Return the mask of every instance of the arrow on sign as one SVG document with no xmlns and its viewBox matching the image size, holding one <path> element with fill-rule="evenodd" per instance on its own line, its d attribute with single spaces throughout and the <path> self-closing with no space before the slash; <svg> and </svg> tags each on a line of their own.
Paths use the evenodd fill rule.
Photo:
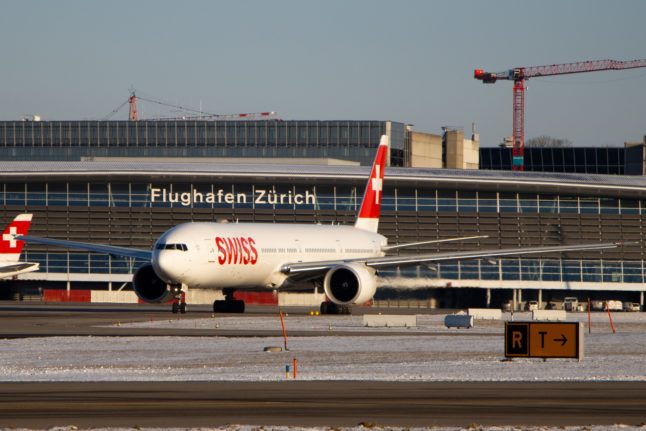
<svg viewBox="0 0 646 431">
<path fill-rule="evenodd" d="M 555 342 L 561 342 L 561 346 L 564 346 L 567 342 L 567 338 L 562 333 L 561 337 L 563 338 L 554 339 Z"/>
</svg>

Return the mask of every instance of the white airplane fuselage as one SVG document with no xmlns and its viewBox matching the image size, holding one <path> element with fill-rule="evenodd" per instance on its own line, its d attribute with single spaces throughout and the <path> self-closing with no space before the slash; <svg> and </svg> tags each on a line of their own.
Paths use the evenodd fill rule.
<svg viewBox="0 0 646 431">
<path fill-rule="evenodd" d="M 172 228 L 159 238 L 153 251 L 152 260 L 153 269 L 161 279 L 170 284 L 180 283 L 195 288 L 217 289 L 230 288 L 279 288 L 284 282 L 288 275 L 280 271 L 282 265 L 289 263 L 329 261 L 340 259 L 379 257 L 384 255 L 382 249 L 387 243 L 387 239 L 379 234 L 362 230 L 351 226 L 253 223 L 187 223 Z"/>
</svg>

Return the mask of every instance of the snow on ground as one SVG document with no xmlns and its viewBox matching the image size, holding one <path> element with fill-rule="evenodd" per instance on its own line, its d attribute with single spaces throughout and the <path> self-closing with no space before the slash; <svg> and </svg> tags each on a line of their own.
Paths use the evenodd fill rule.
<svg viewBox="0 0 646 431">
<path fill-rule="evenodd" d="M 418 328 L 363 328 L 361 316 L 286 316 L 287 330 L 304 329 L 322 331 L 392 331 L 392 335 L 376 336 L 349 335 L 338 336 L 292 337 L 288 339 L 289 352 L 269 353 L 262 351 L 267 346 L 283 346 L 282 337 L 64 337 L 0 340 L 0 381 L 183 381 L 192 380 L 221 381 L 275 381 L 285 379 L 285 366 L 292 364 L 293 358 L 298 359 L 298 379 L 305 380 L 455 381 L 646 381 L 646 315 L 642 313 L 614 313 L 613 317 L 618 333 L 612 334 L 605 313 L 594 313 L 593 334 L 585 334 L 585 357 L 584 361 L 553 359 L 545 362 L 535 359 L 518 359 L 503 361 L 503 323 L 495 321 L 476 321 L 476 329 L 447 329 L 442 326 L 443 315 L 418 315 Z M 167 321 L 120 325 L 129 327 L 136 326 L 235 329 L 280 329 L 278 317 L 219 317 L 193 319 L 185 317 Z M 575 315 L 575 318 L 587 321 L 587 314 Z M 516 312 L 515 321 L 528 317 Z"/>
<path fill-rule="evenodd" d="M 168 320 L 122 324 L 123 327 L 142 328 L 179 328 L 196 329 L 249 330 L 281 330 L 279 317 L 270 315 L 249 317 L 243 316 L 225 316 L 214 315 L 210 318 L 193 319 L 188 314 L 188 318 L 180 315 Z M 324 316 L 286 315 L 284 320 L 287 331 L 302 330 L 329 331 L 375 331 L 375 328 L 368 328 L 363 326 L 363 316 L 340 316 L 328 315 Z M 447 332 L 456 332 L 456 329 L 449 329 L 444 326 L 445 315 L 441 314 L 429 315 L 417 315 L 417 328 L 388 328 L 394 332 L 428 333 Z M 616 329 L 622 332 L 646 332 L 646 313 L 625 313 L 612 313 L 612 321 Z M 477 320 L 474 327 L 468 331 L 479 333 L 504 333 L 504 323 L 500 321 L 486 320 Z M 591 312 L 591 325 L 594 333 L 608 333 L 612 332 L 609 318 L 607 313 Z M 503 320 L 531 320 L 531 312 L 516 312 L 513 316 L 509 313 L 503 313 Z M 568 321 L 579 321 L 584 323 L 587 329 L 588 313 L 568 313 Z"/>
</svg>

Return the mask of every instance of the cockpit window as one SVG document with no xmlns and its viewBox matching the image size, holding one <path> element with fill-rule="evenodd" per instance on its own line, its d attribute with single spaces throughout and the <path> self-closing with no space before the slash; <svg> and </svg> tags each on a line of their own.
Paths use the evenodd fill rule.
<svg viewBox="0 0 646 431">
<path fill-rule="evenodd" d="M 187 251 L 188 249 L 186 244 L 180 243 L 159 243 L 155 246 L 157 250 L 174 250 Z"/>
</svg>

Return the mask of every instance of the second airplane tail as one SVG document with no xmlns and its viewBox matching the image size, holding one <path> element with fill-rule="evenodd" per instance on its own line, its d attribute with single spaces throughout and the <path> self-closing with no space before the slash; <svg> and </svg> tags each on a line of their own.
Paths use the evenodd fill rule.
<svg viewBox="0 0 646 431">
<path fill-rule="evenodd" d="M 360 210 L 355 224 L 355 228 L 377 233 L 383 193 L 383 185 L 384 173 L 387 162 L 389 139 L 386 135 L 382 135 L 378 149 L 366 187 L 361 204 Z"/>
<path fill-rule="evenodd" d="M 14 235 L 27 235 L 32 219 L 32 214 L 19 214 L 4 230 L 0 239 L 0 262 L 14 262 L 19 260 L 20 254 L 24 245 L 24 242 L 16 239 Z"/>
</svg>

